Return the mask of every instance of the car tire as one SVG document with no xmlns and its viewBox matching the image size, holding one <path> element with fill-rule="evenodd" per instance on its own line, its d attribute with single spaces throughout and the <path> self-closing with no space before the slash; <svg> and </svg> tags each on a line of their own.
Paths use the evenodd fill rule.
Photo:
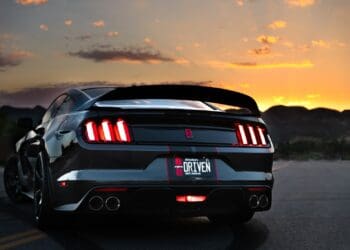
<svg viewBox="0 0 350 250">
<path fill-rule="evenodd" d="M 47 159 L 43 153 L 39 153 L 38 159 L 36 164 L 33 185 L 33 213 L 35 222 L 38 227 L 43 229 L 57 225 L 57 221 L 56 215 L 51 205 L 50 199 L 49 180 L 48 170 L 47 163 Z"/>
<path fill-rule="evenodd" d="M 230 225 L 238 224 L 242 224 L 247 222 L 251 220 L 255 213 L 254 211 L 248 210 L 243 210 L 239 212 L 231 215 L 214 215 L 208 216 L 209 219 L 212 223 L 217 224 L 232 224 Z"/>
<path fill-rule="evenodd" d="M 22 192 L 22 188 L 19 177 L 18 168 L 17 164 L 18 164 L 19 159 L 17 155 L 12 155 L 6 163 L 4 170 L 3 178 L 4 182 L 5 191 L 10 200 L 14 203 L 22 203 L 29 200 Z"/>
</svg>

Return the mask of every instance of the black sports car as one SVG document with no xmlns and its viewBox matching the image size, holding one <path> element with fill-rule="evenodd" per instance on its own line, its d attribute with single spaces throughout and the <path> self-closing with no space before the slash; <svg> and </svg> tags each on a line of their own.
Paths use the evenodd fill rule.
<svg viewBox="0 0 350 250">
<path fill-rule="evenodd" d="M 29 131 L 16 145 L 16 154 L 9 159 L 4 172 L 5 187 L 8 195 L 14 202 L 19 202 L 28 197 L 33 199 L 34 217 L 39 226 L 49 225 L 55 219 L 57 214 L 86 214 L 141 215 L 208 216 L 210 220 L 240 223 L 250 220 L 256 211 L 268 210 L 271 205 L 271 192 L 273 184 L 272 167 L 274 148 L 255 101 L 249 96 L 235 92 L 211 87 L 180 85 L 150 85 L 114 88 L 107 87 L 72 89 L 56 98 L 47 110 L 40 124 L 34 128 L 31 119 L 20 119 L 17 124 Z"/>
</svg>

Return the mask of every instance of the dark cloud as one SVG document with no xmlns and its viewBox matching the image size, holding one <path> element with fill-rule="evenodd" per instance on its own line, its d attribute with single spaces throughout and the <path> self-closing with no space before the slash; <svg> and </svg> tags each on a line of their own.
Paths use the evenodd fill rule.
<svg viewBox="0 0 350 250">
<path fill-rule="evenodd" d="M 2 72 L 9 67 L 12 67 L 17 66 L 22 63 L 23 59 L 27 58 L 32 56 L 32 54 L 30 52 L 18 50 L 9 52 L 10 53 L 5 53 L 2 51 L 0 46 L 0 72 Z"/>
<path fill-rule="evenodd" d="M 115 49 L 99 49 L 81 50 L 77 52 L 69 52 L 68 54 L 71 56 L 95 61 L 96 62 L 121 61 L 140 62 L 144 63 L 161 62 L 173 62 L 174 59 L 163 55 L 158 51 L 154 50 L 150 48 L 125 48 L 119 49 L 113 48 Z"/>
<path fill-rule="evenodd" d="M 247 67 L 251 66 L 255 66 L 258 64 L 254 62 L 234 62 L 236 63 L 232 63 L 232 65 L 243 66 L 247 66 Z"/>
<path fill-rule="evenodd" d="M 91 39 L 93 37 L 89 34 L 85 34 L 87 35 L 81 35 L 76 37 L 77 40 L 83 41 Z"/>
<path fill-rule="evenodd" d="M 7 54 L 2 54 L 0 51 L 0 69 L 2 69 L 6 67 L 11 67 L 19 65 L 21 62 L 21 60 L 17 58 L 13 58 L 11 55 Z"/>
<path fill-rule="evenodd" d="M 260 55 L 267 55 L 271 53 L 271 51 L 270 47 L 266 46 L 260 48 L 249 50 L 250 55 L 251 54 Z"/>
<path fill-rule="evenodd" d="M 209 85 L 212 83 L 209 81 L 187 81 L 171 82 L 149 83 L 143 82 L 130 84 L 122 83 L 117 83 L 101 81 L 96 81 L 92 82 L 77 82 L 55 83 L 48 84 L 20 89 L 15 91 L 0 91 L 0 106 L 9 105 L 7 106 L 24 107 L 33 107 L 39 105 L 44 107 L 48 107 L 48 106 L 54 99 L 56 97 L 70 88 L 79 87 L 114 86 L 116 87 L 121 86 L 135 85 L 158 84 L 180 84 L 203 85 Z"/>
</svg>

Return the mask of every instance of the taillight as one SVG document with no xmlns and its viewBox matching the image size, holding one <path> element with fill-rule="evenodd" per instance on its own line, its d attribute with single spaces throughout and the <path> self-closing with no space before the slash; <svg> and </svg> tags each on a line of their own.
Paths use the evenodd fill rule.
<svg viewBox="0 0 350 250">
<path fill-rule="evenodd" d="M 266 134 L 266 129 L 263 127 L 255 125 L 237 123 L 236 122 L 235 127 L 237 138 L 238 143 L 237 144 L 238 146 L 242 146 L 255 147 L 255 146 L 260 147 L 264 147 L 269 145 L 267 145 Z"/>
<path fill-rule="evenodd" d="M 128 125 L 123 119 L 120 118 L 116 120 L 104 119 L 100 122 L 92 121 L 87 121 L 84 125 L 85 132 L 84 137 L 87 142 L 94 143 L 131 143 L 131 138 Z"/>
</svg>

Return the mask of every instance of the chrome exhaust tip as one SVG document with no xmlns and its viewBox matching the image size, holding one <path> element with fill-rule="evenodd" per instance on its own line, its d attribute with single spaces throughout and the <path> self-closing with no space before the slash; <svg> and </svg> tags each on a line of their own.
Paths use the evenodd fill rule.
<svg viewBox="0 0 350 250">
<path fill-rule="evenodd" d="M 90 198 L 88 204 L 90 210 L 96 211 L 100 211 L 103 207 L 104 203 L 102 197 L 98 196 L 94 196 Z"/>
<path fill-rule="evenodd" d="M 256 209 L 259 205 L 259 200 L 257 196 L 258 195 L 251 195 L 249 199 L 249 207 L 252 209 Z"/>
<path fill-rule="evenodd" d="M 115 196 L 112 196 L 108 197 L 105 201 L 105 206 L 108 211 L 115 211 L 119 210 L 120 206 L 120 200 Z"/>
<path fill-rule="evenodd" d="M 259 206 L 259 207 L 263 209 L 267 207 L 268 207 L 269 203 L 269 198 L 264 194 L 263 194 L 259 196 L 259 202 L 258 200 Z"/>
</svg>

